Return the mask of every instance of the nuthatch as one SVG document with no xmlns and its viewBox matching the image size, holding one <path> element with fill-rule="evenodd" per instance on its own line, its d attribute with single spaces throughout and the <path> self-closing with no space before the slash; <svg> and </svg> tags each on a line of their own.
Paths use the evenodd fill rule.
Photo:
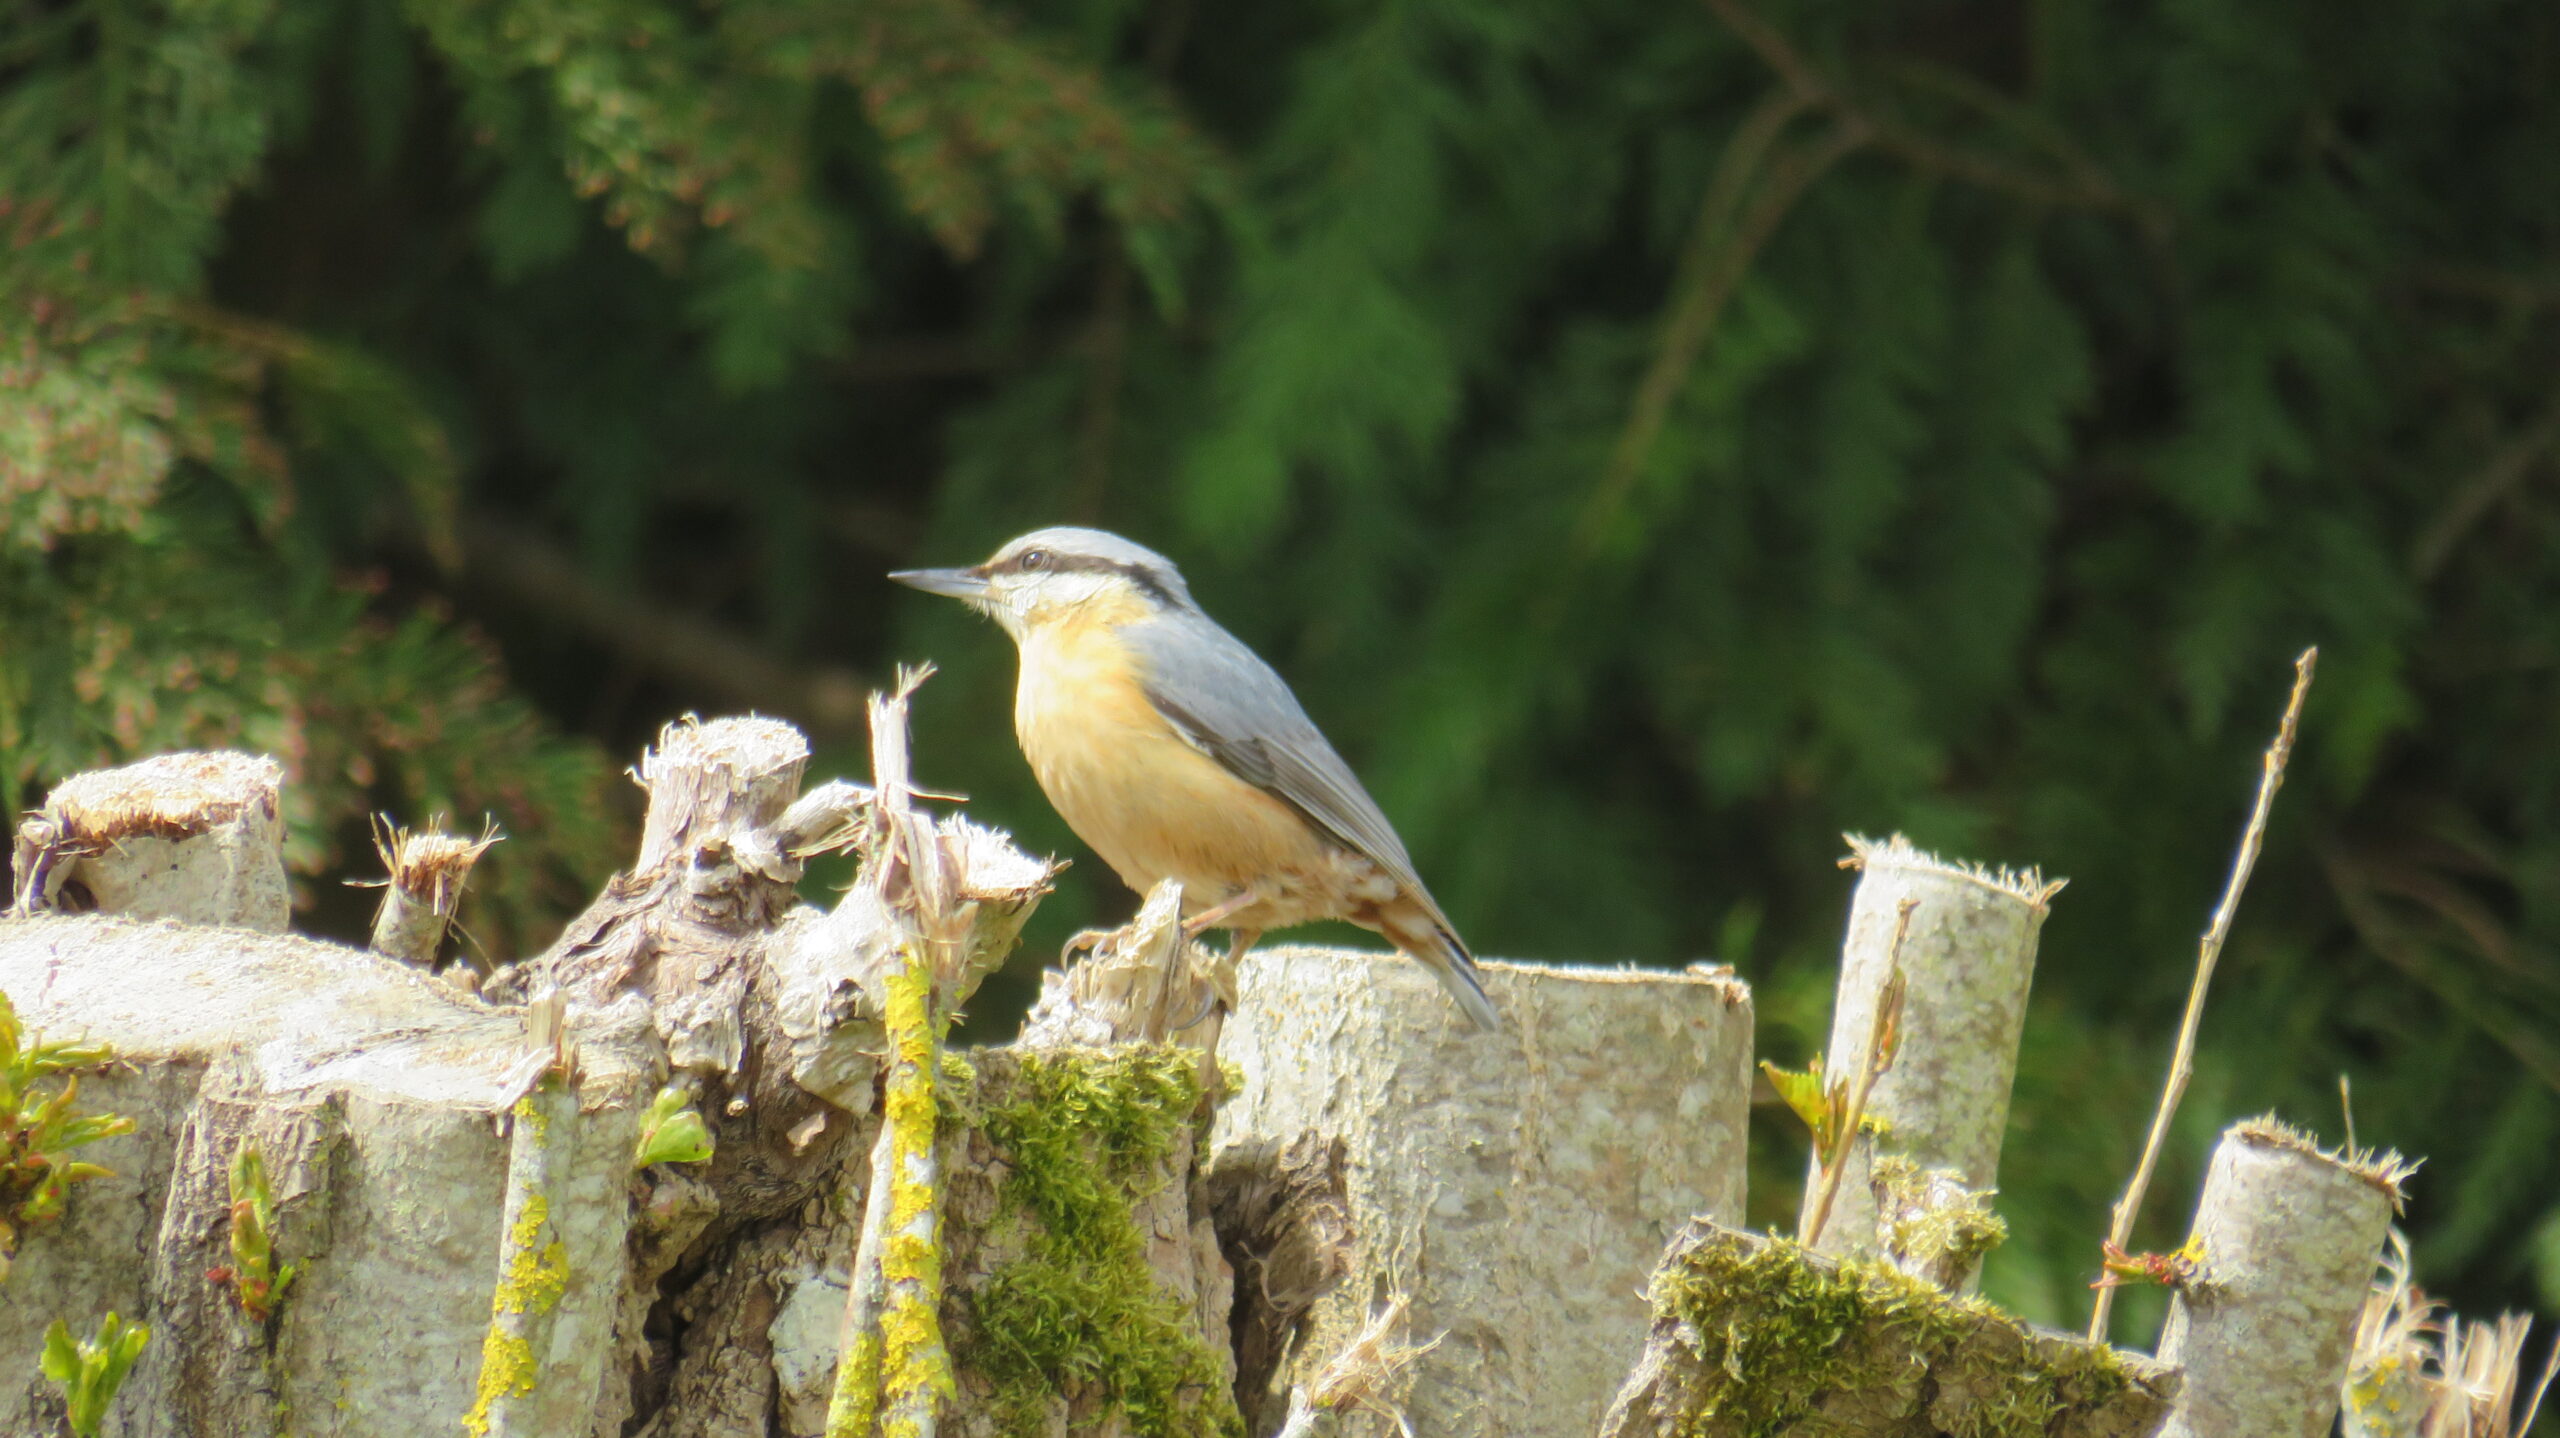
<svg viewBox="0 0 2560 1438">
<path fill-rule="evenodd" d="M 1498 1025 L 1470 953 L 1422 882 L 1392 826 L 1277 673 L 1195 605 L 1176 566 L 1150 549 L 1098 530 L 1058 527 L 1024 534 L 975 567 L 897 572 L 890 578 L 927 592 L 959 598 L 996 620 L 1017 643 L 1020 665 L 1015 708 L 1016 735 L 1044 791 L 1069 825 L 1123 880 L 1142 893 L 1166 877 L 1182 883 L 1189 928 L 1229 927 L 1236 959 L 1266 930 L 1337 917 L 1373 930 L 1430 970 L 1479 1028 Z"/>
</svg>

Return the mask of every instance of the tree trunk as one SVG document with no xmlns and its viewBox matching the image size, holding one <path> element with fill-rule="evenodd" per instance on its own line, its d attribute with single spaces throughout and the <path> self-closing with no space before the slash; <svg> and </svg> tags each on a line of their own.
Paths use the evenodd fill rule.
<svg viewBox="0 0 2560 1438">
<path fill-rule="evenodd" d="M 1955 1187 L 1980 1195 L 1994 1188 L 2041 922 L 2055 890 L 2032 871 L 2019 875 L 1937 860 L 1897 837 L 1884 845 L 1853 838 L 1851 864 L 1862 871 L 1854 895 L 1826 1060 L 1826 1079 L 1855 1081 L 1854 1067 L 1865 1062 L 1880 998 L 1897 963 L 1904 980 L 1898 1043 L 1867 1101 L 1866 1115 L 1883 1134 L 1862 1130 L 1849 1144 L 1833 1207 L 1813 1245 L 1818 1252 L 1841 1257 L 1877 1257 L 1889 1246 L 1879 1234 L 1875 1160 L 1884 1154 L 1905 1157 L 1922 1175 L 1945 1170 L 1955 1181 L 1912 1188 L 1923 1195 L 1933 1187 L 1960 1209 Z M 1956 1287 L 1968 1286 L 1979 1253 L 1946 1265 L 1946 1255 L 1914 1256 L 1915 1267 L 1947 1267 Z M 1809 1216 L 1823 1187 L 1818 1158 L 1806 1185 Z M 1914 904 L 1898 957 L 1893 953 L 1900 909 L 1907 900 Z"/>
<path fill-rule="evenodd" d="M 2266 1118 L 2234 1125 L 2220 1141 L 2199 1202 L 2190 1247 L 2201 1272 L 2174 1295 L 2160 1348 L 2161 1359 L 2185 1370 L 2185 1383 L 2161 1438 L 2209 1438 L 2243 1433 L 2271 1438 L 2319 1438 L 2332 1428 L 2359 1312 L 2372 1283 L 2405 1172 L 2396 1154 L 2376 1157 L 2327 1153 L 2305 1135 Z"/>
<path fill-rule="evenodd" d="M 1308 1383 L 1367 1328 L 1374 1307 L 1404 1295 L 1412 1341 L 1441 1340 L 1405 1372 L 1406 1391 L 1388 1395 L 1427 1437 L 1590 1433 L 1615 1390 L 1646 1323 L 1640 1290 L 1668 1231 L 1690 1213 L 1741 1220 L 1753 1035 L 1749 990 L 1728 975 L 1486 965 L 1484 977 L 1506 1019 L 1499 1033 L 1471 1031 L 1425 971 L 1397 957 L 1287 947 L 1255 953 L 1243 965 L 1240 1006 L 1225 1029 L 1222 1054 L 1251 1077 L 1217 1117 L 1213 1184 L 1228 1196 L 1221 1222 L 1246 1306 L 1274 1302 L 1266 1283 L 1279 1257 L 1280 1303 L 1304 1305 L 1304 1316 L 1246 1313 L 1271 1339 L 1242 1384 L 1252 1432 L 1268 1433 L 1282 1420 L 1290 1387 Z M 1333 1236 L 1310 1243 L 1310 1222 Z"/>
</svg>

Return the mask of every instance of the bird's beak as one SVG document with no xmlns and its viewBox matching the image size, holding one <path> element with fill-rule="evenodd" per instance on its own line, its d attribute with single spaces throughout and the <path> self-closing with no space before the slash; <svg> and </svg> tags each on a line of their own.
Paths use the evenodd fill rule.
<svg viewBox="0 0 2560 1438">
<path fill-rule="evenodd" d="M 988 592 L 988 580 L 980 570 L 973 568 L 949 568 L 945 569 L 925 569 L 893 572 L 886 576 L 896 582 L 928 593 L 970 601 L 982 600 Z"/>
</svg>

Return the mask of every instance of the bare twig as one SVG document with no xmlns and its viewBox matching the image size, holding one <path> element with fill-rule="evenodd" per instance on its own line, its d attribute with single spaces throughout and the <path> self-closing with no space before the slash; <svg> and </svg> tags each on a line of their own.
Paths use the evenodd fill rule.
<svg viewBox="0 0 2560 1438">
<path fill-rule="evenodd" d="M 938 995 L 960 925 L 951 860 L 931 819 L 915 810 L 907 706 L 932 667 L 903 670 L 895 692 L 869 701 L 878 827 L 864 862 L 883 868 L 883 889 L 902 928 L 895 967 L 885 980 L 888 1067 L 881 1134 L 873 1150 L 869 1195 L 849 1283 L 837 1376 L 826 1424 L 827 1438 L 869 1438 L 876 1430 L 932 1438 L 953 1382 L 939 1319 L 943 1282 L 936 1119 L 940 1040 L 945 1016 Z"/>
<path fill-rule="evenodd" d="M 2165 1142 L 2167 1130 L 2192 1075 L 2195 1046 L 2208 987 L 2242 895 L 2263 845 L 2265 828 L 2295 742 L 2300 716 L 2313 677 L 2317 647 L 2305 650 L 2296 660 L 2296 678 L 2276 736 L 2262 758 L 2262 775 L 2253 810 L 2236 853 L 2223 896 L 2200 943 L 2196 969 L 2181 1024 L 2171 1068 L 2137 1167 L 2124 1195 L 2114 1207 L 2106 1243 L 2124 1248 Z M 2087 1337 L 2093 1342 L 2106 1342 L 2114 1289 L 2099 1288 Z"/>
<path fill-rule="evenodd" d="M 443 831 L 441 814 L 420 831 L 405 830 L 385 814 L 374 816 L 375 845 L 388 877 L 379 881 L 363 881 L 362 886 L 385 888 L 371 934 L 372 950 L 419 965 L 433 965 L 457 913 L 473 866 L 504 835 L 488 820 L 479 839 L 466 839 Z M 488 961 L 466 951 L 464 957 L 481 979 L 490 976 Z"/>
<path fill-rule="evenodd" d="M 2556 394 L 2529 425 L 2498 448 L 2460 488 L 2411 545 L 2411 571 L 2423 582 L 2437 575 L 2464 537 L 2544 461 L 2560 441 L 2560 394 Z"/>
<path fill-rule="evenodd" d="M 2040 205 L 2117 212 L 2131 217 L 2150 233 L 2165 227 L 2166 219 L 2120 190 L 2092 158 L 2063 142 L 2058 154 L 2074 173 L 2061 181 L 1937 139 L 1876 111 L 1827 78 L 1777 29 L 1740 0 L 1703 0 L 1718 19 L 1738 36 L 1806 105 L 1832 110 L 1844 125 L 1872 138 L 1880 148 L 1923 170 Z M 1987 108 L 1994 98 L 1976 89 L 1964 97 L 1977 108 Z M 2053 137 L 2046 138 L 2047 149 L 2056 148 Z"/>
<path fill-rule="evenodd" d="M 1888 953 L 1888 974 L 1877 1005 L 1866 1050 L 1842 1116 L 1834 1151 L 1824 1159 L 1821 1188 L 1798 1241 L 1810 1248 L 1818 1242 L 1832 1210 L 1876 1079 L 1891 1065 L 1906 985 L 1899 958 L 1918 899 L 1904 898 L 1898 906 L 1896 926 Z"/>
</svg>

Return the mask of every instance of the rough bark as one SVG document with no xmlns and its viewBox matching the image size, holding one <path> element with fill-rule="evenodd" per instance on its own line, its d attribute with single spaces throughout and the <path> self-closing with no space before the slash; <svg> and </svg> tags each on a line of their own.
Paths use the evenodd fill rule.
<svg viewBox="0 0 2560 1438">
<path fill-rule="evenodd" d="M 1119 1043 L 1177 1041 L 1199 1048 L 1214 1059 L 1222 1017 L 1218 1012 L 1215 961 L 1182 932 L 1182 885 L 1168 879 L 1153 887 L 1130 924 L 1105 936 L 1066 970 L 1044 970 L 1042 992 L 1026 1019 L 1018 1041 L 1028 1047 L 1107 1046 Z"/>
<path fill-rule="evenodd" d="M 1366 1328 L 1374 1306 L 1399 1293 L 1410 1299 L 1409 1333 L 1442 1342 L 1406 1370 L 1407 1390 L 1392 1396 L 1430 1438 L 1590 1432 L 1616 1388 L 1647 1318 L 1638 1293 L 1671 1226 L 1693 1213 L 1740 1221 L 1753 1027 L 1748 988 L 1722 972 L 1635 972 L 1488 964 L 1483 974 L 1507 1024 L 1493 1035 L 1469 1031 L 1425 971 L 1392 956 L 1282 947 L 1247 959 L 1223 1051 L 1251 1080 L 1217 1117 L 1215 1182 L 1224 1190 L 1271 1188 L 1325 1194 L 1324 1156 L 1339 1144 L 1341 1211 L 1349 1230 L 1341 1280 L 1308 1304 L 1266 1386 L 1243 1395 L 1250 1429 L 1266 1433 L 1282 1419 L 1289 1386 L 1306 1382 Z M 1228 1235 L 1247 1308 L 1260 1301 L 1271 1233 Z M 1311 1234 L 1297 1234 L 1283 1287 L 1319 1277 L 1327 1264 Z M 1260 1172 L 1295 1145 L 1300 1172 L 1276 1177 Z"/>
<path fill-rule="evenodd" d="M 2186 1380 L 2162 1438 L 2211 1438 L 2242 1433 L 2273 1438 L 2319 1438 L 2330 1431 L 2359 1313 L 2374 1275 L 2405 1172 L 2396 1155 L 2375 1157 L 2329 1153 L 2299 1132 L 2262 1118 L 2233 1126 L 2218 1145 L 2198 1208 L 2190 1245 L 2201 1267 L 2200 1279 L 2174 1295 L 2159 1351 L 2162 1361 L 2183 1369 Z"/>
<path fill-rule="evenodd" d="M 31 914 L 61 909 L 173 919 L 275 932 L 285 929 L 290 913 L 279 799 L 283 770 L 273 759 L 233 752 L 166 754 L 121 768 L 76 775 L 54 788 L 42 810 L 21 824 L 15 849 L 16 913 Z"/>
<path fill-rule="evenodd" d="M 117 1406 L 124 1435 L 291 1432 L 316 1435 L 451 1430 L 473 1401 L 505 1197 L 506 1143 L 492 1120 L 513 1102 L 526 1049 L 521 1016 L 472 1001 L 392 959 L 306 939 L 91 915 L 0 922 L 0 981 L 33 1031 L 82 1035 L 114 1045 L 121 1064 L 83 1083 L 82 1106 L 134 1116 L 136 1132 L 85 1149 L 117 1174 L 82 1186 L 61 1223 L 29 1235 L 0 1304 L 0 1352 L 30 1352 L 53 1317 L 88 1323 L 107 1308 L 148 1319 L 156 1334 Z M 582 1048 L 582 1098 L 599 1111 L 580 1139 L 573 1190 L 560 1204 L 568 1275 L 550 1361 L 568 1364 L 559 1386 L 594 1408 L 620 1285 L 631 1126 L 610 1119 L 644 1083 L 644 1055 L 600 1041 Z M 303 1266 L 269 1335 L 252 1333 L 207 1270 L 228 1261 L 225 1168 L 241 1142 L 259 1144 L 279 1202 L 278 1258 Z"/>
<path fill-rule="evenodd" d="M 1850 864 L 1861 871 L 1852 906 L 1827 1054 L 1828 1073 L 1843 1077 L 1864 1060 L 1877 1009 L 1895 962 L 1892 941 L 1902 903 L 1917 901 L 1897 960 L 1905 979 L 1898 1044 L 1866 1101 L 1871 1128 L 1852 1137 L 1834 1205 L 1814 1244 L 1819 1253 L 1871 1258 L 1882 1252 L 1872 1168 L 1879 1154 L 1902 1155 L 1924 1172 L 1941 1169 L 1977 1195 L 1994 1189 L 2041 922 L 2056 885 L 2031 872 L 2019 875 L 1940 861 L 1897 838 L 1881 844 L 1852 837 Z M 1821 1186 L 1818 1157 L 1806 1187 L 1808 1215 Z M 1955 1265 L 1956 1287 L 1970 1282 L 1971 1263 Z"/>
<path fill-rule="evenodd" d="M 1654 1314 L 1638 1360 L 1600 1427 L 1601 1438 L 1912 1438 L 1965 1434 L 1967 1438 L 2143 1438 L 2157 1428 L 2176 1380 L 2167 1369 L 2139 1357 L 2026 1327 L 1982 1304 L 1954 1298 L 1885 1264 L 1830 1259 L 1792 1244 L 1698 1220 L 1671 1242 L 1647 1289 Z"/>
<path fill-rule="evenodd" d="M 483 1375 L 513 1375 L 483 1413 L 494 1431 L 617 1434 L 683 1386 L 695 1353 L 674 1307 L 765 1236 L 832 1230 L 848 1150 L 859 1159 L 873 1100 L 860 1011 L 878 953 L 861 903 L 828 915 L 793 905 L 800 858 L 861 828 L 862 789 L 829 785 L 794 808 L 802 748 L 789 728 L 759 720 L 675 726 L 640 772 L 654 788 L 645 862 L 617 878 L 549 956 L 505 973 L 493 992 L 566 1006 L 577 1114 L 537 1153 L 546 1212 L 528 1223 L 527 1188 L 509 1184 L 508 1113 L 562 1054 L 527 1037 L 527 1010 L 489 1004 L 379 955 L 307 940 L 93 915 L 0 921 L 0 982 L 34 1032 L 108 1042 L 123 1063 L 83 1080 L 82 1107 L 133 1115 L 138 1131 L 82 1150 L 119 1175 L 80 1185 L 64 1218 L 28 1234 L 0 1306 L 0 1350 L 33 1351 L 45 1323 L 115 1309 L 158 1330 L 109 1429 L 122 1435 L 451 1432 L 474 1407 Z M 932 831 L 959 871 L 961 972 L 971 986 L 1008 948 L 1050 872 L 991 832 L 946 819 Z M 227 1258 L 226 1166 L 244 1140 L 265 1153 L 278 1198 L 276 1259 L 303 1266 L 271 1327 L 248 1324 L 207 1271 Z M 670 1052 L 692 1066 L 685 1077 L 719 1141 L 702 1173 L 632 1169 L 639 1112 L 667 1075 Z M 0 1380 L 0 1432 L 50 1432 L 52 1400 L 29 1372 Z M 28 873 L 75 877 L 93 857 L 73 845 Z M 538 1315 L 508 1311 L 521 1279 L 557 1298 Z M 496 1335 L 523 1347 L 515 1364 L 484 1363 Z M 706 1337 L 734 1318 L 701 1306 Z"/>
</svg>

